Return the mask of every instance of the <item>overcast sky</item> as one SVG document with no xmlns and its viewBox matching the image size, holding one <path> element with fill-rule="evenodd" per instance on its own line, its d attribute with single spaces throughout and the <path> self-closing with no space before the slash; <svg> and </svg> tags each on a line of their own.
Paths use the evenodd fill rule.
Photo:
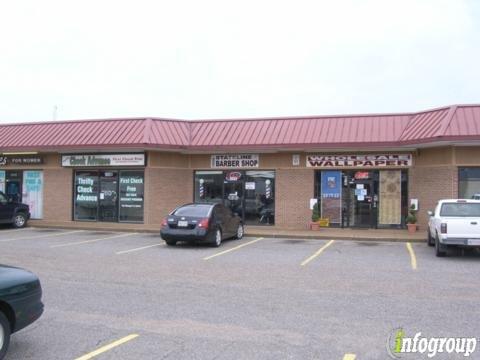
<svg viewBox="0 0 480 360">
<path fill-rule="evenodd" d="M 90 0 L 74 1 L 3 1 L 0 6 L 0 122 L 41 121 L 52 120 L 57 105 L 57 119 L 71 119 L 150 116 L 193 119 L 415 111 L 457 103 L 480 103 L 480 1 L 402 0 L 256 1 L 148 1 Z"/>
</svg>

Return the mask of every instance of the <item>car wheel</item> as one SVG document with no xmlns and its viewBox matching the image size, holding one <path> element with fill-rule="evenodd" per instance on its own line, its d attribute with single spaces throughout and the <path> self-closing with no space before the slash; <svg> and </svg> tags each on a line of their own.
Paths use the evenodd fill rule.
<svg viewBox="0 0 480 360">
<path fill-rule="evenodd" d="M 243 238 L 244 232 L 244 228 L 243 224 L 240 223 L 238 226 L 237 231 L 235 238 L 239 240 Z"/>
<path fill-rule="evenodd" d="M 427 232 L 427 242 L 428 246 L 429 246 L 433 247 L 435 244 L 435 240 L 431 235 L 429 229 Z"/>
<path fill-rule="evenodd" d="M 222 233 L 220 229 L 216 229 L 215 232 L 215 236 L 214 241 L 212 245 L 215 247 L 219 247 L 221 245 L 222 239 Z"/>
<path fill-rule="evenodd" d="M 446 255 L 446 247 L 439 242 L 438 235 L 435 239 L 435 255 L 438 257 L 445 257 Z"/>
<path fill-rule="evenodd" d="M 10 336 L 11 332 L 10 325 L 8 320 L 2 312 L 0 312 L 0 359 L 3 359 L 6 354 L 7 350 L 9 346 Z"/>
<path fill-rule="evenodd" d="M 16 228 L 23 228 L 26 224 L 27 220 L 25 214 L 21 213 L 17 213 L 14 217 L 13 226 Z"/>
<path fill-rule="evenodd" d="M 175 241 L 169 240 L 165 242 L 167 243 L 166 244 L 169 246 L 175 246 L 177 242 Z"/>
</svg>

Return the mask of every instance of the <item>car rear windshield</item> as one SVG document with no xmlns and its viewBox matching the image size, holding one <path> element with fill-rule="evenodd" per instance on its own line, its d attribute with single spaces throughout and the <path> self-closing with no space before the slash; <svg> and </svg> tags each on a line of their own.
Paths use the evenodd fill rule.
<svg viewBox="0 0 480 360">
<path fill-rule="evenodd" d="M 480 217 L 480 203 L 444 203 L 441 208 L 440 216 L 447 217 Z"/>
<path fill-rule="evenodd" d="M 200 217 L 204 217 L 208 216 L 211 206 L 203 205 L 199 205 L 201 206 L 186 206 L 179 208 L 175 211 L 173 215 L 179 216 Z"/>
</svg>

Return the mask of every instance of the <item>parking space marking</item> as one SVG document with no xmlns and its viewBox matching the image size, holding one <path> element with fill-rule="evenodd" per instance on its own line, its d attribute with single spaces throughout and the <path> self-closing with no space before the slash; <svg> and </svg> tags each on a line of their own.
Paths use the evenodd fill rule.
<svg viewBox="0 0 480 360">
<path fill-rule="evenodd" d="M 138 234 L 136 233 L 125 233 L 117 235 L 116 235 L 100 238 L 92 239 L 83 241 L 79 241 L 54 245 L 50 246 L 50 248 L 55 248 L 62 247 L 79 245 L 84 244 L 93 243 L 105 240 L 116 238 L 124 237 Z"/>
<path fill-rule="evenodd" d="M 303 266 L 307 265 L 310 262 L 320 255 L 321 253 L 335 242 L 335 240 L 330 240 L 316 252 L 311 256 L 304 260 L 300 265 Z"/>
<path fill-rule="evenodd" d="M 239 249 L 246 246 L 257 242 L 265 238 L 261 237 L 243 244 L 237 246 L 227 250 L 205 257 L 203 260 L 209 260 L 215 257 L 223 255 Z"/>
<path fill-rule="evenodd" d="M 19 240 L 34 239 L 49 237 L 53 237 L 67 235 L 75 233 L 84 232 L 84 230 L 74 230 L 76 231 L 71 231 L 60 233 L 52 234 L 52 233 L 35 236 L 29 236 L 17 238 L 8 239 L 4 240 L 0 240 L 0 242 L 10 242 Z"/>
<path fill-rule="evenodd" d="M 34 228 L 25 227 L 23 228 L 7 230 L 0 230 L 0 234 L 14 232 L 18 232 L 28 230 L 33 230 Z"/>
<path fill-rule="evenodd" d="M 118 340 L 104 346 L 98 349 L 80 357 L 79 357 L 74 360 L 88 360 L 93 358 L 98 355 L 110 350 L 113 348 L 123 344 L 139 336 L 138 334 L 132 334 Z"/>
<path fill-rule="evenodd" d="M 356 355 L 354 354 L 348 353 L 344 355 L 343 360 L 354 360 L 356 359 Z"/>
<path fill-rule="evenodd" d="M 160 246 L 166 245 L 163 243 L 158 243 L 160 244 L 155 244 L 141 247 L 127 250 L 119 251 L 115 253 L 118 255 L 134 252 L 149 248 Z"/>
<path fill-rule="evenodd" d="M 413 270 L 416 270 L 417 268 L 417 262 L 415 253 L 411 244 L 412 243 L 407 242 L 406 245 L 408 251 L 410 255 L 411 262 L 411 266 Z"/>
</svg>

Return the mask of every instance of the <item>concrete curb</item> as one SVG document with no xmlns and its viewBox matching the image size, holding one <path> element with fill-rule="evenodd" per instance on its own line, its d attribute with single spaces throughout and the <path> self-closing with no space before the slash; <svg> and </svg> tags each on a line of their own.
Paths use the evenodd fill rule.
<svg viewBox="0 0 480 360">
<path fill-rule="evenodd" d="M 266 234 L 251 232 L 246 231 L 245 236 L 254 237 L 284 238 L 288 239 L 292 239 L 325 240 L 337 240 L 360 241 L 366 241 L 401 242 L 422 243 L 426 243 L 426 239 L 411 238 L 405 237 L 406 238 L 384 237 L 363 237 L 341 236 L 336 235 L 332 236 L 322 235 L 312 235 L 304 234 L 306 235 L 284 234 Z"/>
<path fill-rule="evenodd" d="M 323 235 L 319 233 L 311 234 L 298 234 L 292 233 L 288 234 L 271 232 L 272 233 L 258 233 L 254 231 L 250 231 L 246 230 L 245 236 L 254 237 L 280 238 L 287 239 L 329 240 L 369 241 L 400 242 L 422 243 L 426 242 L 426 239 L 403 237 L 399 237 L 359 236 Z M 159 229 L 155 229 L 133 228 L 129 229 L 101 228 L 93 226 L 57 226 L 36 224 L 28 227 L 35 228 L 50 228 L 55 229 L 78 230 L 94 231 L 117 232 L 147 233 L 154 234 L 159 234 Z"/>
</svg>

